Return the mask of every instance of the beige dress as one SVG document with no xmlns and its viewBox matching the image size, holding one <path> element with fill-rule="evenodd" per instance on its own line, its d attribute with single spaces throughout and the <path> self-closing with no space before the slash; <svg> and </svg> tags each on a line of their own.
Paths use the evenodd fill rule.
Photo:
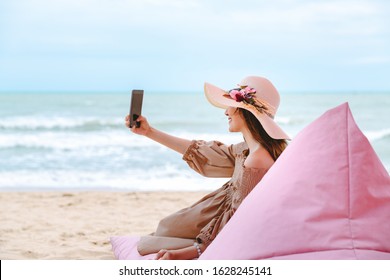
<svg viewBox="0 0 390 280">
<path fill-rule="evenodd" d="M 248 168 L 244 166 L 244 162 L 248 154 L 248 148 L 245 142 L 234 145 L 227 146 L 217 141 L 208 142 L 202 141 L 193 141 L 185 153 L 183 158 L 189 165 L 193 169 L 199 173 L 207 177 L 227 177 L 232 178 L 220 188 L 204 197 L 193 205 L 170 215 L 160 221 L 155 233 L 148 236 L 142 237 L 138 245 L 138 250 L 141 255 L 158 252 L 161 249 L 176 249 L 190 246 L 196 241 L 208 246 L 231 218 L 243 200 L 262 178 L 269 169 L 259 168 Z"/>
</svg>

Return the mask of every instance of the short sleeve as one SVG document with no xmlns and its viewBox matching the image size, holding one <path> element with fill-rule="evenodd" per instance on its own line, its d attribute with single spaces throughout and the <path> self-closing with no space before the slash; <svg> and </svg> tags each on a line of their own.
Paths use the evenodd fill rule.
<svg viewBox="0 0 390 280">
<path fill-rule="evenodd" d="M 212 141 L 208 142 L 200 140 L 194 140 L 184 154 L 183 158 L 188 164 L 191 168 L 200 174 L 207 177 L 231 177 L 233 173 L 235 164 L 236 150 L 235 145 L 231 145 L 227 146 L 220 142 L 216 141 Z"/>
</svg>

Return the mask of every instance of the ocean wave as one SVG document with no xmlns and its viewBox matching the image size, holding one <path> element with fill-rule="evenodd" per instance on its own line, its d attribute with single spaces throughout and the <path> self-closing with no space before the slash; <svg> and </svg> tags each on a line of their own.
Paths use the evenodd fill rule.
<svg viewBox="0 0 390 280">
<path fill-rule="evenodd" d="M 31 148 L 62 149 L 71 150 L 92 147 L 97 148 L 101 147 L 101 148 L 117 146 L 132 147 L 141 147 L 153 145 L 152 143 L 145 138 L 139 138 L 135 139 L 134 135 L 129 135 L 124 132 L 108 133 L 99 132 L 95 133 L 91 132 L 89 133 L 85 132 L 81 133 L 71 132 L 73 133 L 59 132 L 39 132 L 30 134 L 26 133 L 20 134 L 17 133 L 11 134 L 0 135 L 0 148 Z"/>
<path fill-rule="evenodd" d="M 123 149 L 140 148 L 147 148 L 160 147 L 162 146 L 145 137 L 133 134 L 123 129 L 122 131 L 92 132 L 54 132 L 15 133 L 9 134 L 0 134 L 0 148 L 7 149 L 11 148 L 20 149 L 41 149 L 64 150 L 74 150 L 91 148 L 104 149 L 112 147 L 122 147 Z M 218 140 L 228 144 L 235 143 L 242 141 L 242 137 L 236 134 L 201 133 L 179 132 L 173 132 L 175 136 L 181 137 L 189 140 L 196 139 L 209 141 L 214 140 Z"/>
<path fill-rule="evenodd" d="M 298 117 L 294 117 L 290 116 L 291 117 L 285 116 L 276 116 L 275 118 L 275 122 L 281 125 L 292 125 L 303 124 L 308 121 L 306 120 L 302 117 L 303 118 Z"/>
<path fill-rule="evenodd" d="M 30 116 L 21 116 L 7 117 L 0 119 L 0 130 L 19 131 L 57 131 L 64 130 L 68 131 L 72 130 L 79 131 L 85 131 L 104 130 L 112 128 L 119 129 L 124 128 L 124 118 L 118 117 L 111 118 L 106 116 L 105 117 L 91 116 Z M 215 126 L 213 122 L 206 119 L 191 119 L 185 120 L 177 119 L 162 118 L 154 120 L 153 125 L 157 127 L 161 127 L 170 129 L 187 128 L 190 126 L 197 129 L 202 128 L 208 130 Z M 285 116 L 281 116 L 274 119 L 278 124 L 285 125 L 292 125 L 301 124 L 305 122 L 304 118 Z"/>
<path fill-rule="evenodd" d="M 206 178 L 201 176 L 188 168 L 178 168 L 174 165 L 170 164 L 164 164 L 164 165 L 146 168 L 137 167 L 133 168 L 125 168 L 118 170 L 81 170 L 77 169 L 69 170 L 26 170 L 20 169 L 12 171 L 0 171 L 0 190 L 35 190 L 39 189 L 50 190 L 65 190 L 77 189 L 88 190 L 111 189 L 134 191 L 208 191 L 215 190 L 228 180 L 225 178 Z M 389 163 L 385 167 L 389 173 Z"/>
<path fill-rule="evenodd" d="M 74 129 L 83 131 L 98 130 L 104 128 L 123 127 L 124 123 L 123 119 L 118 118 L 112 119 L 101 119 L 94 117 L 45 117 L 41 116 L 29 117 L 31 116 L 22 117 L 12 117 L 8 118 L 0 119 L 0 130 L 19 130 L 23 131 L 38 130 L 74 130 Z"/>
<path fill-rule="evenodd" d="M 364 133 L 369 140 L 372 141 L 376 141 L 384 139 L 389 139 L 390 137 L 390 128 L 385 128 L 387 129 L 383 129 L 374 131 L 368 131 L 364 132 Z"/>
</svg>

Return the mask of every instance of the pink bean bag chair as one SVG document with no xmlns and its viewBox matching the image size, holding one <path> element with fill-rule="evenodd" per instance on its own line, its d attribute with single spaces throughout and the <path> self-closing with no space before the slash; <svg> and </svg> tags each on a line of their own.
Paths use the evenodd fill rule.
<svg viewBox="0 0 390 280">
<path fill-rule="evenodd" d="M 141 237 L 135 236 L 114 236 L 116 237 L 111 237 L 112 251 L 113 250 L 115 258 L 119 260 L 152 260 L 154 259 L 156 254 L 151 254 L 143 256 L 141 256 L 138 252 L 137 248 L 137 244 L 140 238 Z"/>
<path fill-rule="evenodd" d="M 365 136 L 361 132 L 355 123 L 347 102 L 327 112 L 299 133 L 262 180 L 243 202 L 233 217 L 199 259 L 375 259 L 390 259 L 390 177 Z"/>
</svg>

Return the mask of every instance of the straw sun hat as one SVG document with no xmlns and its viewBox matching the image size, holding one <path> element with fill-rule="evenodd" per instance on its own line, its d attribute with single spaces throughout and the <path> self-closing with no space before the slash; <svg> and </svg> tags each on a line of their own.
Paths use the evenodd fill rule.
<svg viewBox="0 0 390 280">
<path fill-rule="evenodd" d="M 212 105 L 225 109 L 231 107 L 243 108 L 249 111 L 258 119 L 269 136 L 274 139 L 291 139 L 278 125 L 274 120 L 280 101 L 280 97 L 278 92 L 271 82 L 264 77 L 250 76 L 243 79 L 239 85 L 234 89 L 226 91 L 206 82 L 204 86 L 205 96 Z"/>
</svg>

